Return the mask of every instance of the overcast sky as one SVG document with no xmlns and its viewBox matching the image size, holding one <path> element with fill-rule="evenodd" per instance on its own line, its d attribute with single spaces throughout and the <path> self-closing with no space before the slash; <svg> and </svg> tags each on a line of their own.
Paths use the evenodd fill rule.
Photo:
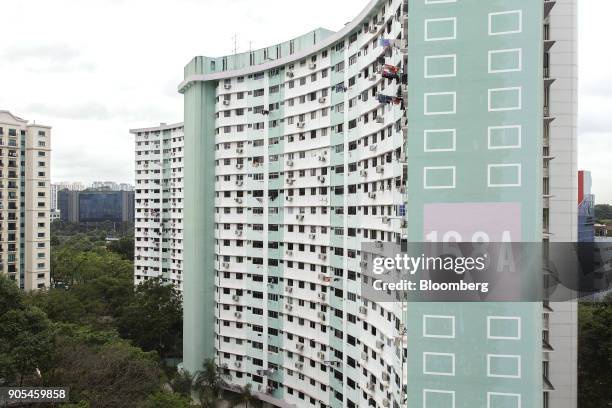
<svg viewBox="0 0 612 408">
<path fill-rule="evenodd" d="M 357 15 L 368 0 L 298 0 L 281 0 L 2 0 L 2 32 L 0 44 L 0 109 L 6 109 L 31 121 L 53 126 L 52 177 L 54 181 L 67 180 L 83 181 L 108 180 L 133 183 L 134 159 L 132 138 L 128 129 L 182 121 L 182 96 L 175 91 L 181 80 L 184 65 L 195 55 L 217 56 L 233 52 L 233 35 L 237 34 L 239 51 L 266 46 L 299 35 L 319 26 L 337 30 Z M 580 0 L 580 96 L 579 167 L 592 170 L 597 203 L 612 202 L 612 56 L 606 32 L 612 8 L 611 0 Z"/>
</svg>

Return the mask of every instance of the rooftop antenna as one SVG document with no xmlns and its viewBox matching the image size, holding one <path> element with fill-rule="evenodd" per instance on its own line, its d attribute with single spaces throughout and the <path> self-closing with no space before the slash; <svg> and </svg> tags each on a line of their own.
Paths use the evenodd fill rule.
<svg viewBox="0 0 612 408">
<path fill-rule="evenodd" d="M 235 56 L 237 53 L 237 34 L 236 34 L 232 37 L 233 41 L 233 52 Z"/>
</svg>

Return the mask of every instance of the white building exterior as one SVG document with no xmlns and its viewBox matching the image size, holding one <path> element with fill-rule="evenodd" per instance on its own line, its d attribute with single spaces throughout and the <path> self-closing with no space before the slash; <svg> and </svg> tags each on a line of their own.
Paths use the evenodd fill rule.
<svg viewBox="0 0 612 408">
<path fill-rule="evenodd" d="M 182 273 L 183 187 L 183 127 L 181 123 L 170 125 L 163 124 L 157 127 L 130 130 L 131 134 L 135 136 L 135 157 L 136 163 L 135 186 L 135 243 L 134 280 L 136 284 L 152 278 L 158 278 L 182 288 Z"/>
</svg>

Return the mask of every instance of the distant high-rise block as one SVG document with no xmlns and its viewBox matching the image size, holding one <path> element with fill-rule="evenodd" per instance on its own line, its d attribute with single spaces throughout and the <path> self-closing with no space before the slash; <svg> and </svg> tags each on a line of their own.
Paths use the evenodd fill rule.
<svg viewBox="0 0 612 408">
<path fill-rule="evenodd" d="M 152 278 L 159 278 L 182 289 L 183 253 L 183 151 L 184 142 L 183 123 L 170 125 L 164 124 L 154 128 L 134 129 L 130 131 L 135 137 L 135 157 L 136 163 L 135 186 L 135 246 L 134 279 L 137 284 Z"/>
</svg>

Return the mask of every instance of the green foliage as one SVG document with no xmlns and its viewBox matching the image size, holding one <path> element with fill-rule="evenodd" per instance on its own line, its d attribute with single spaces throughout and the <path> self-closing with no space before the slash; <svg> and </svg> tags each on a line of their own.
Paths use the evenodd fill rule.
<svg viewBox="0 0 612 408">
<path fill-rule="evenodd" d="M 110 334 L 101 336 L 87 329 L 65 326 L 58 330 L 54 360 L 54 367 L 47 379 L 48 384 L 58 386 L 70 386 L 72 399 L 76 401 L 88 401 L 92 408 L 129 408 L 144 404 L 150 395 L 158 391 L 161 386 L 163 373 L 157 361 L 157 356 L 153 353 L 147 353 Z"/>
<path fill-rule="evenodd" d="M 195 374 L 194 379 L 194 390 L 198 397 L 201 406 L 205 408 L 215 408 L 220 398 L 222 383 L 216 364 L 213 359 L 206 359 L 203 364 L 203 369 Z"/>
<path fill-rule="evenodd" d="M 158 280 L 148 280 L 137 287 L 135 293 L 121 310 L 117 319 L 117 327 L 122 337 L 133 340 L 135 344 L 147 351 L 156 350 L 163 359 L 170 351 L 175 353 L 181 349 L 182 339 L 182 297 L 180 292 L 170 285 L 166 285 Z"/>
<path fill-rule="evenodd" d="M 612 205 L 606 204 L 599 204 L 594 206 L 595 214 L 595 218 L 598 220 L 612 220 Z"/>
<path fill-rule="evenodd" d="M 107 245 L 107 249 L 111 251 L 120 255 L 124 260 L 128 260 L 133 261 L 134 257 L 134 241 L 133 237 L 123 237 L 118 240 L 109 242 Z"/>
<path fill-rule="evenodd" d="M 599 408 L 609 406 L 612 401 L 610 393 L 612 389 L 612 316 L 612 296 L 608 295 L 607 301 L 599 303 L 580 303 L 579 308 L 578 375 L 579 381 L 578 406 L 582 408 Z"/>
<path fill-rule="evenodd" d="M 0 274 L 0 378 L 4 379 L 5 385 L 15 385 L 19 386 L 28 383 L 37 383 L 37 370 L 44 371 L 49 367 L 54 344 L 53 334 L 50 327 L 50 323 L 45 314 L 38 308 L 26 304 L 23 300 L 23 296 L 14 283 L 4 276 Z"/>
<path fill-rule="evenodd" d="M 150 396 L 146 403 L 145 402 L 144 408 L 190 408 L 190 399 L 184 396 L 167 392 L 161 391 L 151 396 Z"/>
</svg>

